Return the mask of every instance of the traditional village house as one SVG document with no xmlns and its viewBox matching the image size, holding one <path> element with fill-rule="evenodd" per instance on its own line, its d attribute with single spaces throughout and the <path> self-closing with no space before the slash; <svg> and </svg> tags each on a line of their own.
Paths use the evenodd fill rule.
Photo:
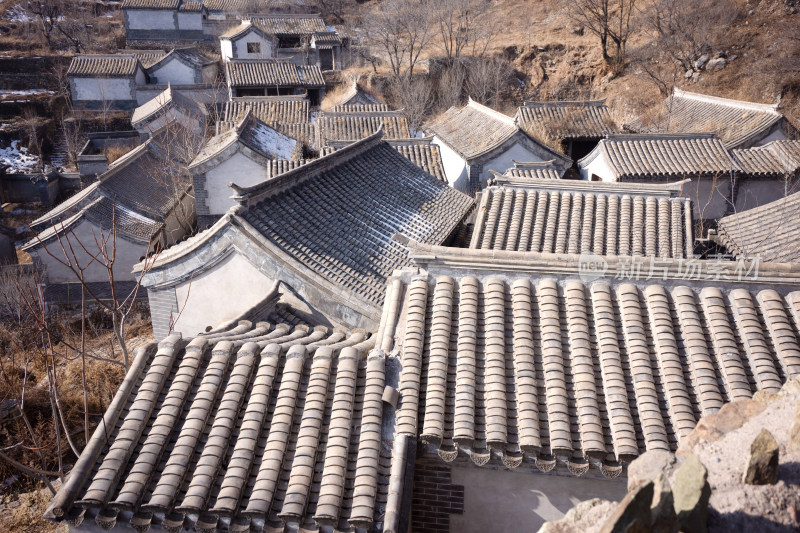
<svg viewBox="0 0 800 533">
<path fill-rule="evenodd" d="M 728 149 L 745 148 L 762 145 L 771 141 L 796 138 L 800 133 L 779 110 L 779 104 L 761 104 L 722 98 L 680 90 L 676 88 L 671 96 L 666 99 L 654 118 L 643 117 L 626 126 L 631 131 L 646 133 L 694 133 L 715 132 Z"/>
<path fill-rule="evenodd" d="M 309 102 L 305 94 L 296 95 L 261 97 L 239 97 L 225 102 L 222 112 L 221 129 L 227 124 L 235 122 L 244 115 L 247 110 L 251 110 L 255 117 L 280 132 L 301 142 L 304 154 L 313 154 L 317 153 L 315 127 L 311 120 Z"/>
<path fill-rule="evenodd" d="M 694 134 L 624 134 L 610 135 L 601 141 L 593 151 L 577 163 L 583 180 L 611 182 L 661 183 L 683 179 L 692 179 L 684 187 L 683 194 L 692 199 L 694 220 L 716 220 L 729 213 L 735 203 L 735 193 L 748 189 L 745 183 L 737 183 L 740 167 L 718 137 L 713 134 Z"/>
<path fill-rule="evenodd" d="M 146 139 L 145 132 L 132 131 L 98 132 L 87 133 L 87 140 L 77 156 L 77 165 L 82 182 L 86 184 L 93 183 L 97 177 L 107 171 L 111 162 L 138 146 Z"/>
<path fill-rule="evenodd" d="M 386 280 L 394 269 L 408 264 L 406 249 L 393 238 L 397 233 L 423 242 L 442 243 L 452 234 L 474 202 L 416 166 L 381 139 L 381 132 L 249 188 L 233 185 L 238 204 L 206 231 L 162 253 L 145 279 L 156 335 L 161 339 L 169 332 L 168 313 L 182 312 L 175 329 L 189 336 L 203 331 L 208 327 L 234 318 L 263 299 L 264 289 L 279 281 L 329 323 L 349 327 L 373 327 L 379 322 Z M 226 181 L 246 179 L 246 173 L 226 173 Z"/>
<path fill-rule="evenodd" d="M 342 66 L 342 52 L 346 43 L 334 28 L 326 25 L 320 14 L 282 14 L 276 15 L 253 17 L 252 22 L 267 33 L 278 38 L 278 44 L 277 57 L 286 60 L 299 64 L 316 65 L 323 70 L 339 70 Z"/>
<path fill-rule="evenodd" d="M 318 105 L 324 96 L 325 88 L 325 81 L 318 66 L 298 65 L 289 62 L 269 60 L 231 60 L 225 63 L 226 75 L 230 98 L 260 96 L 270 96 L 307 94 L 311 105 Z"/>
<path fill-rule="evenodd" d="M 301 147 L 298 141 L 284 135 L 257 119 L 253 113 L 248 111 L 225 131 L 219 133 L 208 141 L 189 166 L 193 184 L 199 228 L 209 227 L 237 203 L 232 197 L 235 193 L 230 184 L 235 181 L 238 187 L 251 187 L 266 181 L 270 176 L 270 159 L 291 160 L 299 159 L 301 155 Z"/>
<path fill-rule="evenodd" d="M 604 136 L 620 131 L 611 117 L 604 99 L 595 101 L 545 101 L 541 102 L 527 101 L 517 110 L 516 121 L 523 130 L 534 138 L 547 137 L 561 143 L 564 153 L 575 161 L 587 155 Z"/>
<path fill-rule="evenodd" d="M 140 60 L 132 55 L 75 55 L 67 71 L 73 106 L 77 109 L 101 111 L 120 110 L 132 110 L 138 105 L 136 91 L 137 85 L 144 85 L 148 79 Z"/>
<path fill-rule="evenodd" d="M 127 42 L 144 41 L 196 41 L 204 39 L 203 24 L 204 13 L 200 2 L 189 2 L 185 9 L 180 9 L 183 0 L 122 0 L 122 10 Z"/>
<path fill-rule="evenodd" d="M 270 59 L 276 57 L 278 45 L 278 38 L 273 35 L 268 34 L 260 27 L 254 24 L 249 20 L 243 20 L 239 26 L 232 27 L 220 36 L 220 45 L 222 58 L 224 62 L 234 59 Z"/>
<path fill-rule="evenodd" d="M 101 262 L 92 261 L 86 253 L 101 254 L 97 244 L 102 234 L 108 237 L 116 229 L 116 260 L 114 266 L 115 281 L 133 283 L 137 276 L 132 273 L 133 266 L 150 251 L 165 248 L 181 240 L 195 226 L 194 202 L 183 183 L 174 180 L 173 173 L 165 168 L 181 164 L 164 160 L 165 147 L 159 147 L 160 137 L 156 136 L 109 165 L 109 169 L 95 182 L 32 223 L 31 228 L 38 232 L 38 236 L 25 244 L 22 249 L 31 255 L 47 285 L 75 285 L 75 274 L 56 260 L 68 261 L 58 239 L 68 249 L 67 240 L 71 243 L 79 265 L 87 265 L 85 282 L 108 285 L 108 274 Z M 114 245 L 113 239 L 108 238 L 109 253 Z"/>
<path fill-rule="evenodd" d="M 620 183 L 595 183 L 586 181 L 514 176 L 508 173 L 498 176 L 492 185 L 482 191 L 470 248 L 564 254 L 591 253 L 602 256 L 638 256 L 668 258 L 689 258 L 693 256 L 694 243 L 691 200 L 679 196 L 686 182 L 660 184 Z"/>
<path fill-rule="evenodd" d="M 197 48 L 181 48 L 172 50 L 157 61 L 146 67 L 149 83 L 157 85 L 190 85 L 211 84 L 216 81 L 218 68 L 216 59 L 208 57 Z"/>
<path fill-rule="evenodd" d="M 537 141 L 524 132 L 517 124 L 514 119 L 480 104 L 470 99 L 467 105 L 450 109 L 424 126 L 425 131 L 434 137 L 433 142 L 440 146 L 445 170 L 450 185 L 461 191 L 474 192 L 482 188 L 491 177 L 490 170 L 502 172 L 513 165 L 513 161 L 546 161 L 555 160 L 558 167 L 565 169 L 571 167 L 571 160 Z"/>
<path fill-rule="evenodd" d="M 131 120 L 132 126 L 142 135 L 146 136 L 172 124 L 177 124 L 182 128 L 195 135 L 204 136 L 208 129 L 209 115 L 207 108 L 202 104 L 177 92 L 170 85 L 165 91 L 134 110 Z"/>
<path fill-rule="evenodd" d="M 47 509 L 46 518 L 67 521 L 76 532 L 132 528 L 152 531 L 205 530 L 336 531 L 493 531 L 534 530 L 554 512 L 566 512 L 576 498 L 623 496 L 628 463 L 648 450 L 676 451 L 702 417 L 719 411 L 727 402 L 751 398 L 756 391 L 778 392 L 784 382 L 800 375 L 800 273 L 788 265 L 762 265 L 757 278 L 684 277 L 682 260 L 665 258 L 655 279 L 625 277 L 627 259 L 607 255 L 607 271 L 590 280 L 581 269 L 579 256 L 496 250 L 464 250 L 406 241 L 411 261 L 386 280 L 379 321 L 365 330 L 332 328 L 293 303 L 289 283 L 241 283 L 233 271 L 214 280 L 219 291 L 196 308 L 197 326 L 220 318 L 217 307 L 245 297 L 243 314 L 189 340 L 175 334 L 138 350 L 131 370 L 72 472 Z M 195 279 L 193 294 L 215 290 L 202 282 L 204 269 L 220 268 L 205 251 L 213 231 L 178 246 L 175 257 L 194 249 L 194 265 L 171 273 L 152 271 L 151 279 Z M 367 139 L 333 153 L 324 165 L 325 199 L 338 187 L 329 180 L 344 169 L 333 161 L 361 148 L 410 166 L 385 144 Z M 253 247 L 262 259 L 270 244 L 225 239 L 214 246 L 234 257 Z M 224 226 L 252 239 L 265 231 L 247 225 L 248 216 L 233 211 Z M 277 188 L 308 201 L 309 192 L 290 172 Z M 336 286 L 349 293 L 358 277 L 340 269 Z M 307 233 L 305 246 L 318 247 L 317 229 Z M 703 274 L 715 262 L 697 260 Z M 450 189 L 450 202 L 461 196 Z"/>
</svg>

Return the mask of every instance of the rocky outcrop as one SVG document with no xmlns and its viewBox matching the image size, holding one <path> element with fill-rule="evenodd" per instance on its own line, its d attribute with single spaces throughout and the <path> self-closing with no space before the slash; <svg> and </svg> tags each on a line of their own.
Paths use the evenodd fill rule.
<svg viewBox="0 0 800 533">
<path fill-rule="evenodd" d="M 743 478 L 743 482 L 752 485 L 763 485 L 776 483 L 778 478 L 779 454 L 779 449 L 778 444 L 772 434 L 763 428 L 751 445 L 750 452 Z"/>
<path fill-rule="evenodd" d="M 629 496 L 620 504 L 599 500 L 579 504 L 560 521 L 545 524 L 539 533 L 596 533 L 603 528 L 607 531 L 674 533 L 679 525 L 681 531 L 703 531 L 704 521 L 710 533 L 735 531 L 794 532 L 800 530 L 800 491 L 795 489 L 800 482 L 800 378 L 795 378 L 784 385 L 780 392 L 756 393 L 752 399 L 727 404 L 719 412 L 701 419 L 694 431 L 682 440 L 676 454 L 663 451 L 648 451 L 627 466 Z M 759 466 L 753 479 L 774 479 L 774 483 L 756 485 L 743 482 L 754 460 Z M 645 511 L 642 503 L 643 487 L 652 487 L 649 509 Z M 751 458 L 746 458 L 742 452 L 751 446 Z M 763 431 L 772 435 L 773 444 Z M 637 529 L 639 524 L 646 524 L 645 529 Z"/>
</svg>

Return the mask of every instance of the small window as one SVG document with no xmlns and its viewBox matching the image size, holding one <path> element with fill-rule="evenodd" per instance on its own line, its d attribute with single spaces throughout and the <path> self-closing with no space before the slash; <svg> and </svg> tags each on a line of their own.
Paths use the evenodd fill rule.
<svg viewBox="0 0 800 533">
<path fill-rule="evenodd" d="M 261 53 L 261 49 L 260 44 L 259 42 L 248 42 L 247 45 L 247 53 L 250 54 L 257 54 Z"/>
</svg>

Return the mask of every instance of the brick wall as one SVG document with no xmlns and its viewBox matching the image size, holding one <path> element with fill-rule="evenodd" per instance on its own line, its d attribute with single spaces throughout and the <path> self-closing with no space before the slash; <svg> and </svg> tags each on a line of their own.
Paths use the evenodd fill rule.
<svg viewBox="0 0 800 533">
<path fill-rule="evenodd" d="M 411 530 L 415 533 L 450 533 L 450 514 L 464 514 L 464 485 L 452 485 L 450 466 L 443 463 L 438 457 L 430 458 L 425 457 L 417 459 L 415 466 L 411 508 Z"/>
</svg>

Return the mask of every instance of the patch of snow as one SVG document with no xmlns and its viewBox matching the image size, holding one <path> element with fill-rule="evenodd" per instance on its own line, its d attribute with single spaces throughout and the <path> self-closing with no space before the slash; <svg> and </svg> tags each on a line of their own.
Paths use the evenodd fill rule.
<svg viewBox="0 0 800 533">
<path fill-rule="evenodd" d="M 0 90 L 0 101 L 12 103 L 13 102 L 23 102 L 31 99 L 26 97 L 40 96 L 49 95 L 54 95 L 56 91 L 38 88 L 40 89 L 16 90 Z"/>
<path fill-rule="evenodd" d="M 13 140 L 8 148 L 0 148 L 0 163 L 9 166 L 5 173 L 25 173 L 33 171 L 38 167 L 40 161 L 38 156 L 28 153 L 28 148 L 19 146 L 20 140 Z"/>
<path fill-rule="evenodd" d="M 19 4 L 17 4 L 7 10 L 5 14 L 5 19 L 11 22 L 28 22 L 34 19 L 30 16 L 29 16 L 24 7 Z"/>
<path fill-rule="evenodd" d="M 264 152 L 281 159 L 291 159 L 295 152 L 298 141 L 286 136 L 264 124 L 258 124 L 253 131 L 253 138 L 262 148 Z"/>
</svg>

